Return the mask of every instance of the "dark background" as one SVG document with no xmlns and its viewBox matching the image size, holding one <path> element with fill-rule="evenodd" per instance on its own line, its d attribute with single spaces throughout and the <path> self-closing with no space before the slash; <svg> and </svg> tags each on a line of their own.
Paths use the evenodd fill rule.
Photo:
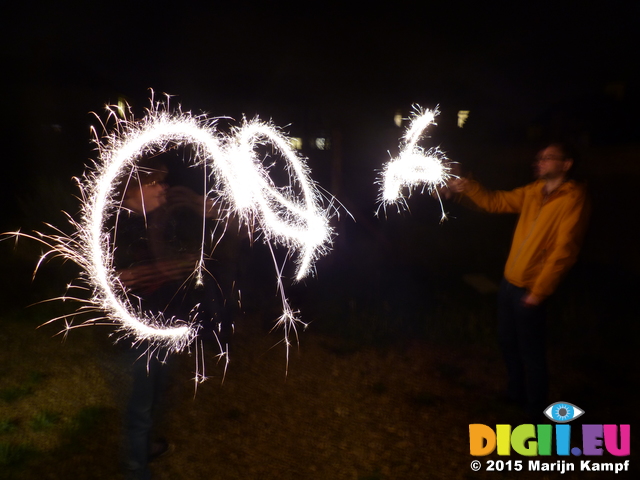
<svg viewBox="0 0 640 480">
<path fill-rule="evenodd" d="M 39 1 L 4 6 L 1 34 L 1 231 L 41 229 L 43 221 L 65 227 L 62 210 L 77 216 L 74 181 L 96 157 L 89 127 L 101 128 L 94 112 L 104 120 L 104 106 L 125 99 L 140 118 L 152 95 L 172 94 L 171 104 L 193 113 L 234 118 L 220 123 L 222 130 L 256 114 L 302 139 L 314 178 L 351 212 L 334 223 L 338 236 L 332 253 L 318 262 L 317 277 L 292 288 L 292 299 L 317 331 L 341 336 L 357 343 L 422 335 L 437 328 L 438 311 L 456 309 L 457 302 L 490 310 L 493 297 L 473 291 L 462 275 L 480 274 L 494 284 L 500 280 L 515 217 L 489 216 L 447 203 L 451 219 L 441 225 L 438 203 L 424 194 L 409 199 L 410 212 L 389 211 L 377 218 L 377 172 L 395 152 L 403 131 L 392 122 L 396 112 L 408 117 L 414 104 L 441 110 L 427 146 L 437 145 L 489 187 L 510 189 L 531 180 L 531 162 L 538 147 L 555 138 L 572 140 L 582 154 L 578 172 L 588 184 L 594 210 L 581 258 L 551 308 L 565 318 L 564 330 L 551 333 L 568 339 L 588 323 L 581 340 L 599 338 L 598 346 L 625 358 L 605 354 L 606 362 L 584 350 L 581 359 L 590 358 L 595 380 L 607 377 L 621 397 L 631 396 L 627 378 L 638 370 L 630 365 L 620 368 L 637 346 L 635 292 L 640 268 L 636 189 L 640 172 L 639 73 L 637 27 L 640 3 L 635 1 L 586 4 L 576 1 L 518 3 L 394 2 L 379 6 L 324 2 L 136 2 L 89 2 L 77 7 Z M 39 248 L 9 249 L 4 243 L 2 251 L 4 270 L 2 303 L 7 312 L 62 289 L 69 280 L 53 274 L 35 287 L 29 280 Z M 331 150 L 319 150 L 312 145 L 315 137 L 329 138 Z M 458 110 L 471 111 L 463 129 L 456 126 Z M 585 386 L 582 398 L 593 399 L 597 381 Z M 461 338 L 473 337 L 474 330 L 457 331 Z M 591 316 L 586 323 L 579 317 L 587 311 Z"/>
<path fill-rule="evenodd" d="M 3 201 L 9 225 L 19 225 L 22 213 L 14 201 L 34 202 L 31 191 L 39 176 L 58 182 L 80 174 L 92 154 L 89 127 L 98 123 L 89 112 L 103 113 L 103 106 L 125 98 L 139 117 L 149 103 L 150 90 L 175 96 L 172 103 L 190 112 L 235 118 L 261 116 L 299 136 L 337 136 L 344 178 L 335 194 L 363 204 L 374 199 L 359 198 L 361 184 L 371 185 L 375 171 L 395 148 L 401 131 L 391 122 L 397 110 L 407 117 L 413 103 L 431 108 L 440 105 L 439 127 L 432 130 L 433 140 L 454 159 L 493 175 L 488 150 L 508 147 L 534 147 L 551 136 L 568 136 L 585 148 L 628 145 L 637 141 L 638 69 L 634 24 L 638 14 L 638 2 L 615 2 L 586 6 L 576 2 L 538 2 L 534 5 L 425 2 L 362 7 L 328 2 L 214 2 L 192 3 L 136 2 L 95 4 L 73 7 L 35 2 L 8 5 L 2 19 Z M 307 150 L 314 173 L 327 176 L 320 157 Z M 472 111 L 467 125 L 461 130 L 454 127 L 460 109 Z M 511 158 L 520 163 L 528 179 L 528 158 Z M 594 162 L 611 162 L 599 155 Z"/>
<path fill-rule="evenodd" d="M 158 100 L 165 93 L 176 96 L 170 102 L 186 111 L 236 119 L 221 123 L 221 129 L 257 115 L 302 138 L 315 179 L 349 208 L 361 229 L 372 235 L 389 225 L 374 219 L 377 170 L 395 153 L 402 130 L 392 123 L 396 112 L 408 117 L 412 104 L 441 109 L 437 127 L 432 127 L 430 144 L 438 146 L 491 187 L 512 188 L 531 179 L 530 162 L 537 148 L 550 138 L 573 140 L 584 156 L 580 171 L 589 181 L 596 206 L 593 230 L 607 230 L 609 263 L 639 265 L 629 234 L 636 198 L 632 191 L 638 176 L 638 60 L 634 23 L 640 10 L 637 2 L 615 2 L 586 6 L 576 2 L 538 2 L 534 5 L 425 2 L 360 6 L 327 2 L 214 2 L 186 4 L 138 1 L 126 3 L 89 4 L 78 7 L 31 2 L 8 5 L 2 21 L 2 197 L 4 230 L 39 227 L 42 222 L 64 223 L 59 211 L 77 212 L 73 181 L 96 156 L 89 127 L 101 128 L 92 111 L 105 120 L 104 105 L 128 101 L 136 116 L 143 116 L 153 89 Z M 410 223 L 431 223 L 434 218 L 415 215 L 389 230 L 408 228 Z M 320 151 L 312 147 L 315 137 L 329 138 L 331 151 Z M 437 209 L 429 199 L 413 197 L 412 208 Z M 470 118 L 462 130 L 456 126 L 458 110 L 470 110 Z M 457 227 L 445 226 L 439 234 Z"/>
</svg>

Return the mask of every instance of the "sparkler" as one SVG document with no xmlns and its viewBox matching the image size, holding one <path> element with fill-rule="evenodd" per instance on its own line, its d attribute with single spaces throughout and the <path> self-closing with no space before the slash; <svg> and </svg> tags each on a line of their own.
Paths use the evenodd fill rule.
<svg viewBox="0 0 640 480">
<path fill-rule="evenodd" d="M 401 142 L 401 150 L 397 158 L 393 158 L 384 166 L 380 181 L 382 188 L 380 199 L 381 206 L 385 207 L 392 204 L 406 205 L 406 199 L 402 194 L 402 189 L 407 186 L 410 194 L 413 187 L 421 185 L 430 193 L 435 192 L 439 199 L 442 211 L 442 220 L 447 218 L 437 189 L 446 185 L 447 180 L 453 176 L 450 172 L 450 168 L 446 164 L 447 158 L 436 146 L 426 150 L 418 145 L 428 127 L 435 124 L 434 120 L 439 111 L 435 110 L 423 110 L 419 107 L 415 107 L 415 111 L 411 118 L 411 122 Z"/>
<path fill-rule="evenodd" d="M 143 157 L 163 152 L 171 146 L 190 145 L 194 153 L 191 159 L 194 164 L 203 166 L 213 186 L 206 194 L 221 197 L 216 200 L 227 206 L 226 215 L 237 214 L 249 232 L 258 231 L 270 247 L 278 244 L 286 247 L 290 255 L 297 253 L 296 281 L 301 280 L 311 272 L 315 261 L 329 250 L 333 233 L 329 225 L 330 209 L 324 207 L 323 198 L 312 180 L 306 163 L 291 147 L 289 140 L 274 125 L 257 120 L 246 121 L 229 136 L 216 131 L 214 120 L 181 112 L 170 112 L 168 103 L 155 102 L 152 97 L 151 106 L 141 120 L 130 120 L 119 117 L 117 109 L 108 109 L 110 119 L 116 126 L 102 140 L 93 129 L 99 155 L 98 160 L 79 182 L 82 204 L 81 220 L 77 221 L 69 217 L 74 232 L 69 236 L 54 227 L 54 233 L 31 235 L 49 248 L 37 265 L 52 256 L 59 256 L 77 263 L 82 268 L 82 278 L 92 294 L 81 309 L 94 313 L 93 318 L 80 325 L 72 325 L 71 315 L 64 317 L 66 330 L 78 326 L 97 323 L 107 317 L 118 323 L 122 336 L 132 336 L 136 342 L 148 341 L 150 351 L 181 352 L 195 341 L 199 328 L 195 318 L 165 318 L 162 313 L 141 311 L 127 296 L 127 289 L 119 279 L 113 262 L 115 247 L 112 241 L 113 233 L 108 226 L 108 219 L 119 214 L 121 201 L 116 194 L 118 185 L 127 184 L 136 171 L 137 162 Z M 257 151 L 258 145 L 270 143 L 286 164 L 290 184 L 279 188 L 270 177 L 270 167 L 265 166 Z M 284 325 L 288 359 L 289 333 L 300 320 L 286 298 L 282 281 L 284 264 L 279 266 L 274 256 L 279 291 L 282 299 L 283 313 L 276 325 Z M 204 231 L 199 261 L 194 266 L 193 276 L 200 282 L 204 270 Z M 95 316 L 95 312 L 104 312 L 104 316 Z M 196 380 L 204 379 L 197 373 Z"/>
</svg>

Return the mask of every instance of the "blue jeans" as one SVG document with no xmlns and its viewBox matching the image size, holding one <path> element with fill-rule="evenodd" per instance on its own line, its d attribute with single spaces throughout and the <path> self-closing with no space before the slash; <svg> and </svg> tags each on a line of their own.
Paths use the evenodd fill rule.
<svg viewBox="0 0 640 480">
<path fill-rule="evenodd" d="M 528 414 L 534 419 L 540 417 L 547 405 L 548 387 L 548 374 L 546 356 L 546 314 L 544 305 L 539 305 L 535 307 L 527 307 L 523 305 L 522 300 L 527 293 L 526 289 L 514 286 L 503 278 L 500 288 L 498 300 L 498 334 L 500 346 L 507 370 L 508 379 L 507 394 L 512 399 L 526 404 Z"/>
</svg>

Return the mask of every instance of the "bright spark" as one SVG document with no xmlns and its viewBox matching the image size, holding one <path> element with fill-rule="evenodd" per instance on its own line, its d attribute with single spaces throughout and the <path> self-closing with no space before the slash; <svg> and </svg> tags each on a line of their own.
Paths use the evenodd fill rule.
<svg viewBox="0 0 640 480">
<path fill-rule="evenodd" d="M 414 187 L 421 185 L 430 193 L 435 192 L 440 200 L 437 188 L 445 186 L 448 179 L 453 176 L 447 164 L 447 157 L 436 146 L 426 150 L 417 144 L 424 138 L 425 130 L 431 125 L 435 125 L 435 117 L 439 112 L 435 110 L 424 110 L 416 106 L 410 124 L 401 141 L 401 149 L 397 158 L 393 158 L 384 166 L 380 181 L 381 186 L 380 205 L 385 208 L 390 204 L 406 205 L 406 198 L 402 193 L 403 187 L 408 187 L 409 195 Z M 442 220 L 447 217 L 442 207 Z"/>
<path fill-rule="evenodd" d="M 224 175 L 226 190 L 231 194 L 227 197 L 236 212 L 248 223 L 257 220 L 268 241 L 274 241 L 300 253 L 296 277 L 298 281 L 307 275 L 314 262 L 319 256 L 327 253 L 331 238 L 331 230 L 328 223 L 329 217 L 321 206 L 321 198 L 310 176 L 309 169 L 292 147 L 290 141 L 271 125 L 254 120 L 243 125 L 229 141 L 226 158 L 229 166 L 229 173 Z M 270 142 L 286 161 L 290 177 L 293 181 L 286 187 L 276 187 L 255 151 L 255 147 L 262 141 Z M 294 194 L 295 186 L 302 192 L 301 198 Z"/>
<path fill-rule="evenodd" d="M 151 106 L 141 120 L 126 120 L 118 106 L 108 108 L 108 119 L 116 125 L 102 140 L 94 130 L 99 159 L 79 182 L 82 203 L 81 218 L 78 222 L 69 216 L 74 231 L 70 237 L 54 226 L 52 234 L 36 233 L 33 237 L 16 231 L 14 235 L 35 238 L 49 248 L 37 264 L 50 257 L 60 256 L 81 266 L 83 279 L 93 294 L 79 310 L 94 312 L 94 318 L 82 324 L 96 324 L 106 316 L 118 324 L 122 336 L 131 336 L 138 342 L 148 341 L 150 352 L 179 352 L 189 347 L 196 339 L 199 327 L 196 318 L 165 318 L 161 312 L 142 311 L 128 296 L 126 287 L 120 282 L 114 264 L 113 227 L 109 227 L 108 219 L 119 214 L 121 198 L 116 198 L 117 187 L 135 175 L 137 162 L 142 158 L 164 152 L 170 147 L 189 145 L 193 151 L 192 162 L 208 171 L 213 186 L 208 193 L 227 206 L 227 216 L 237 215 L 251 234 L 257 230 L 269 246 L 282 245 L 288 249 L 288 256 L 297 255 L 296 280 L 301 280 L 311 272 L 315 261 L 330 250 L 333 232 L 329 224 L 332 209 L 324 207 L 324 198 L 312 180 L 305 159 L 296 154 L 289 139 L 271 124 L 258 120 L 246 121 L 230 135 L 224 135 L 215 129 L 215 120 L 178 111 L 170 112 L 168 103 L 154 102 L 152 97 Z M 269 171 L 274 161 L 268 167 L 258 153 L 257 146 L 269 144 L 285 163 L 289 179 L 288 186 L 276 186 Z M 300 321 L 286 298 L 282 282 L 284 265 L 278 265 L 274 257 L 278 287 L 283 305 L 283 313 L 276 323 L 284 326 L 286 348 L 290 345 L 289 333 Z M 204 239 L 200 259 L 194 267 L 193 278 L 201 279 L 204 271 Z M 196 380 L 201 381 L 207 376 L 196 373 Z M 221 356 L 227 356 L 226 347 L 221 347 Z M 65 325 L 65 332 L 71 328 L 71 323 Z"/>
</svg>

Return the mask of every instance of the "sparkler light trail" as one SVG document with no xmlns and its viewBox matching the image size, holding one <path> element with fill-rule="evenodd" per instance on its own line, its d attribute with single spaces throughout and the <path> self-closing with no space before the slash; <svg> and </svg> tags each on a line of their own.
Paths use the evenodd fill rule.
<svg viewBox="0 0 640 480">
<path fill-rule="evenodd" d="M 416 106 L 410 124 L 401 142 L 401 150 L 397 158 L 393 158 L 384 166 L 380 181 L 382 188 L 380 198 L 381 207 L 385 207 L 392 204 L 405 205 L 407 200 L 402 194 L 402 188 L 408 187 L 410 195 L 412 188 L 420 185 L 430 193 L 435 191 L 440 201 L 442 212 L 442 219 L 447 218 L 436 188 L 446 186 L 446 181 L 454 175 L 450 174 L 450 168 L 446 165 L 447 158 L 436 146 L 426 150 L 417 144 L 423 139 L 426 129 L 431 125 L 435 125 L 435 117 L 439 112 L 435 110 L 424 110 Z"/>
<path fill-rule="evenodd" d="M 291 147 L 290 141 L 272 126 L 258 121 L 253 121 L 244 124 L 228 142 L 226 159 L 230 168 L 228 174 L 221 172 L 225 182 L 228 201 L 247 223 L 251 223 L 253 218 L 257 219 L 267 241 L 274 240 L 293 250 L 300 251 L 296 279 L 300 280 L 307 275 L 314 262 L 319 256 L 326 254 L 331 232 L 328 222 L 329 217 L 322 209 L 320 196 L 312 180 L 307 166 Z M 277 188 L 256 154 L 255 147 L 262 141 L 269 141 L 286 160 L 289 173 L 295 184 L 282 188 Z M 297 198 L 294 192 L 296 185 L 302 192 L 302 199 Z"/>
<path fill-rule="evenodd" d="M 329 223 L 331 212 L 313 181 L 305 161 L 292 148 L 288 139 L 273 125 L 258 120 L 246 121 L 230 135 L 223 135 L 215 129 L 215 120 L 178 111 L 171 113 L 168 103 L 154 102 L 152 97 L 151 106 L 141 120 L 130 120 L 119 117 L 116 109 L 108 108 L 109 120 L 116 125 L 102 140 L 93 129 L 100 158 L 79 182 L 82 202 L 81 220 L 76 221 L 69 217 L 74 231 L 69 237 L 56 228 L 54 234 L 37 234 L 36 238 L 49 248 L 38 264 L 49 256 L 60 256 L 76 263 L 82 268 L 82 279 L 93 293 L 82 309 L 91 312 L 103 312 L 104 316 L 86 321 L 83 326 L 108 318 L 118 323 L 122 336 L 131 336 L 138 342 L 147 341 L 151 352 L 160 348 L 168 352 L 179 352 L 191 345 L 197 336 L 199 326 L 196 318 L 165 318 L 161 312 L 142 311 L 130 298 L 114 266 L 115 234 L 108 220 L 119 215 L 122 200 L 117 194 L 119 186 L 128 184 L 140 159 L 161 153 L 174 146 L 190 146 L 194 153 L 191 158 L 192 163 L 203 167 L 212 185 L 204 201 L 224 205 L 227 218 L 236 213 L 250 233 L 258 231 L 269 246 L 282 245 L 288 249 L 288 256 L 297 253 L 296 281 L 311 273 L 315 260 L 329 251 L 333 233 Z M 270 143 L 280 159 L 284 160 L 289 179 L 287 186 L 276 186 L 270 175 L 270 169 L 276 162 L 266 167 L 258 152 L 258 146 Z M 289 331 L 300 321 L 286 298 L 282 281 L 283 265 L 278 265 L 275 259 L 279 293 L 282 299 L 283 313 L 277 323 L 284 326 L 288 359 Z M 204 237 L 200 257 L 194 266 L 193 277 L 200 281 L 204 271 Z M 68 318 L 64 317 L 67 330 L 73 327 Z"/>
</svg>

